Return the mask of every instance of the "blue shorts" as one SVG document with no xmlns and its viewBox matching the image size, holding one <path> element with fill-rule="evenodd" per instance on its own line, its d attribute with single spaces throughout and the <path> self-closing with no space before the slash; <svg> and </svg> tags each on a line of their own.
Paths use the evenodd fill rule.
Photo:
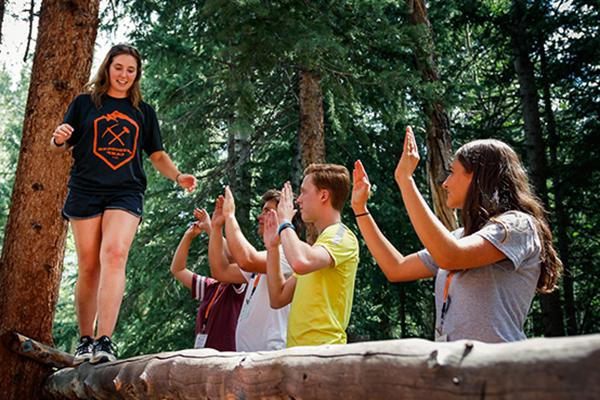
<svg viewBox="0 0 600 400">
<path fill-rule="evenodd" d="M 103 214 L 105 210 L 113 209 L 125 211 L 141 219 L 143 210 L 144 194 L 137 192 L 121 192 L 106 194 L 91 193 L 70 188 L 62 211 L 63 217 L 68 220 L 73 219 L 89 219 Z"/>
</svg>

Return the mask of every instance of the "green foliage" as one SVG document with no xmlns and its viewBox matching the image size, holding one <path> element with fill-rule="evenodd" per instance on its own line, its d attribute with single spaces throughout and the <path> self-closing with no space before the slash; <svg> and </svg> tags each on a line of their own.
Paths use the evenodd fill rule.
<svg viewBox="0 0 600 400">
<path fill-rule="evenodd" d="M 192 195 L 184 194 L 146 165 L 149 181 L 143 220 L 130 253 L 125 296 L 115 337 L 122 357 L 145 353 L 186 348 L 192 345 L 196 305 L 187 290 L 169 275 L 171 257 L 196 207 L 212 210 L 214 199 L 234 175 L 247 172 L 250 195 L 250 219 L 239 219 L 243 230 L 258 249 L 263 247 L 255 232 L 261 193 L 297 175 L 298 72 L 307 69 L 320 76 L 324 99 L 327 160 L 350 167 L 361 158 L 374 185 L 369 208 L 385 234 L 403 254 L 421 249 L 402 204 L 392 173 L 400 154 L 405 124 L 415 125 L 421 153 L 425 155 L 423 99 L 441 100 L 450 116 L 454 147 L 476 138 L 493 137 L 506 141 L 524 156 L 525 142 L 518 83 L 514 71 L 510 35 L 514 1 L 434 1 L 427 3 L 434 36 L 425 40 L 426 29 L 409 24 L 405 1 L 354 0 L 309 2 L 239 0 L 235 1 L 123 0 L 116 4 L 136 24 L 130 38 L 144 56 L 143 93 L 159 114 L 166 149 L 181 170 L 197 175 L 200 187 Z M 600 161 L 598 60 L 600 48 L 598 8 L 591 1 L 575 0 L 567 4 L 539 0 L 527 3 L 525 17 L 540 90 L 548 82 L 558 131 L 557 160 L 551 166 L 549 189 L 557 188 L 567 215 L 568 248 L 579 333 L 600 332 L 598 260 L 600 220 L 594 212 L 599 201 Z M 433 337 L 434 318 L 432 281 L 390 285 L 361 241 L 361 255 L 349 334 L 351 340 L 385 339 L 403 337 Z M 10 169 L 17 157 L 25 86 L 13 92 L 8 78 L 0 72 L 0 102 L 3 122 L 14 118 L 14 129 L 4 122 L 0 159 L 2 188 L 10 187 Z M 77 336 L 72 299 L 74 270 L 66 264 L 54 331 L 58 346 L 70 351 Z M 435 84 L 424 82 L 416 68 L 415 45 L 422 51 L 435 50 L 435 63 L 441 80 Z M 241 166 L 228 162 L 228 139 L 232 131 L 250 141 L 251 159 Z M 188 264 L 196 273 L 208 274 L 206 236 L 200 236 L 193 245 Z M 528 336 L 542 332 L 540 307 L 536 301 L 526 325 Z M 557 228 L 555 191 L 551 190 L 548 208 L 553 228 Z M 429 190 L 423 164 L 418 170 L 417 182 L 426 198 Z M 545 76 L 541 76 L 539 44 L 545 47 L 548 64 Z M 354 217 L 347 206 L 342 219 L 357 233 Z M 0 207 L 6 211 L 9 203 L 7 192 L 2 192 Z M 544 133 L 548 141 L 547 120 Z"/>
<path fill-rule="evenodd" d="M 13 79 L 4 66 L 0 66 L 0 135 L 3 139 L 0 142 L 0 227 L 4 227 L 7 221 L 16 166 L 18 158 L 27 93 L 27 89 L 29 84 L 30 65 L 26 65 L 22 70 L 20 79 Z M 4 228 L 0 232 L 0 243 L 4 242 Z"/>
</svg>

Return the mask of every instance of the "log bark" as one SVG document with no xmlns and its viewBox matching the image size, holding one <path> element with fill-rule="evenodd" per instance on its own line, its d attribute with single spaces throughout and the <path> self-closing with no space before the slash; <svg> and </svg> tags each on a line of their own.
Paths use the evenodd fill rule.
<svg viewBox="0 0 600 400">
<path fill-rule="evenodd" d="M 434 98 L 427 98 L 423 97 L 423 109 L 426 116 L 427 172 L 432 195 L 434 213 L 449 230 L 455 230 L 458 226 L 456 213 L 446 205 L 447 192 L 442 188 L 442 183 L 448 174 L 450 164 L 453 156 L 449 123 L 449 118 L 441 100 Z M 411 24 L 421 29 L 415 35 L 414 45 L 416 64 L 425 83 L 434 83 L 440 81 L 435 62 L 433 35 L 424 0 L 408 0 Z"/>
<path fill-rule="evenodd" d="M 71 161 L 70 154 L 54 155 L 48 151 L 52 129 L 60 123 L 68 104 L 81 89 L 89 77 L 98 23 L 99 0 L 44 0 L 41 7 L 40 18 L 20 151 L 0 266 L 0 335 L 13 331 L 18 331 L 47 343 L 52 343 L 51 331 L 62 269 L 66 231 L 66 223 L 59 213 L 66 193 L 66 183 Z M 0 392 L 3 399 L 32 399 L 40 397 L 41 383 L 48 373 L 47 368 L 22 358 L 0 345 Z"/>
<path fill-rule="evenodd" d="M 67 368 L 54 373 L 45 384 L 45 395 L 55 399 L 136 399 L 140 398 L 249 399 L 386 399 L 391 398 L 414 399 L 595 399 L 600 397 L 600 371 L 596 366 L 600 348 L 600 334 L 566 338 L 544 338 L 504 344 L 488 344 L 465 341 L 441 343 L 418 339 L 409 339 L 339 345 L 300 347 L 278 351 L 249 353 L 219 352 L 207 348 L 143 356 L 94 366 L 86 363 L 76 368 Z"/>
<path fill-rule="evenodd" d="M 3 340 L 6 346 L 14 352 L 23 356 L 34 360 L 45 365 L 55 368 L 74 367 L 74 359 L 73 355 L 66 353 L 27 337 L 17 332 L 12 332 L 6 334 Z"/>
<path fill-rule="evenodd" d="M 300 71 L 299 88 L 300 117 L 299 143 L 302 168 L 306 168 L 313 163 L 325 163 L 324 117 L 323 104 L 323 97 L 320 82 L 320 77 L 313 72 L 305 70 Z M 306 241 L 311 244 L 316 240 L 318 233 L 315 227 L 311 224 L 306 223 Z"/>
</svg>

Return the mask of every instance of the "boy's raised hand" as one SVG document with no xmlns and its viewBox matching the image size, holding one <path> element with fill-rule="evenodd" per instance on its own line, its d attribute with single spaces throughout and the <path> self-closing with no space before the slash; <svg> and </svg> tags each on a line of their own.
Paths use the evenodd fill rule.
<svg viewBox="0 0 600 400">
<path fill-rule="evenodd" d="M 293 191 L 292 190 L 291 184 L 288 180 L 282 188 L 281 193 L 280 200 L 277 207 L 277 216 L 279 220 L 284 221 L 292 221 L 293 218 L 297 211 L 294 207 Z"/>
<path fill-rule="evenodd" d="M 225 220 L 223 213 L 223 210 L 224 196 L 220 195 L 221 196 L 218 196 L 215 202 L 215 206 L 212 218 L 212 222 L 211 224 L 213 229 L 220 229 L 223 227 Z"/>
<path fill-rule="evenodd" d="M 222 206 L 223 211 L 223 215 L 225 219 L 235 215 L 235 201 L 232 193 L 229 186 L 225 186 L 224 195 L 223 208 Z"/>
<path fill-rule="evenodd" d="M 197 223 L 198 223 L 201 230 L 207 233 L 210 233 L 211 225 L 211 219 L 208 213 L 205 209 L 201 209 L 195 208 L 193 212 L 194 217 L 197 219 Z"/>
<path fill-rule="evenodd" d="M 353 183 L 351 201 L 352 208 L 355 214 L 365 213 L 367 209 L 367 202 L 370 195 L 371 185 L 363 165 L 359 159 L 354 163 L 353 178 Z"/>
<path fill-rule="evenodd" d="M 268 210 L 265 219 L 263 233 L 263 238 L 266 249 L 270 249 L 277 248 L 280 244 L 280 239 L 277 231 L 279 224 L 277 213 L 275 210 Z"/>
</svg>

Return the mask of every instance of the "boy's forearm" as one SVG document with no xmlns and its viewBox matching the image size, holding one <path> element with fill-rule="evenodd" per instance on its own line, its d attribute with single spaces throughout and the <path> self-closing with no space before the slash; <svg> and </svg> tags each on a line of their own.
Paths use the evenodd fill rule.
<svg viewBox="0 0 600 400">
<path fill-rule="evenodd" d="M 214 278 L 218 279 L 222 272 L 224 271 L 228 264 L 227 258 L 224 245 L 225 241 L 222 234 L 222 229 L 212 229 L 209 239 L 208 255 L 209 263 L 211 274 Z"/>
<path fill-rule="evenodd" d="M 254 271 L 259 270 L 265 271 L 266 258 L 261 259 L 260 254 L 252 244 L 247 239 L 243 233 L 234 215 L 226 218 L 225 227 L 226 241 L 229 251 L 235 262 L 246 269 Z"/>
<path fill-rule="evenodd" d="M 289 228 L 283 230 L 280 235 L 281 241 L 287 261 L 295 272 L 299 268 L 297 267 L 307 263 L 310 257 L 311 246 L 299 239 L 295 231 Z"/>
</svg>

